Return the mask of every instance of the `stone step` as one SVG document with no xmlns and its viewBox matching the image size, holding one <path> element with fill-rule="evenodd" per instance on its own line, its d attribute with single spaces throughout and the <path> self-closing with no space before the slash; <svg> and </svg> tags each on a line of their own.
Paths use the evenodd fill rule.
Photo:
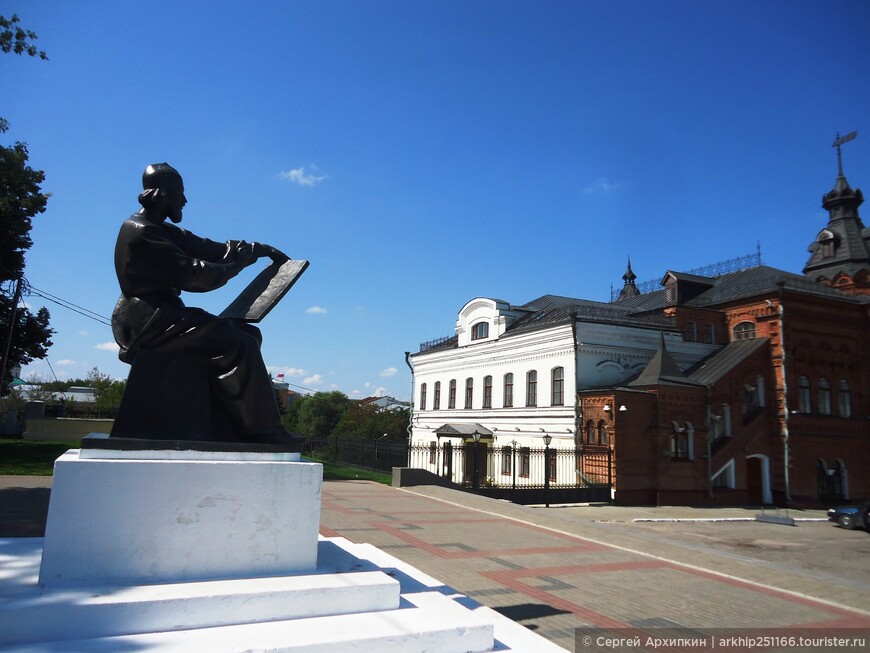
<svg viewBox="0 0 870 653">
<path fill-rule="evenodd" d="M 276 653 L 335 653 L 342 651 L 361 653 L 483 653 L 494 649 L 493 626 L 458 606 L 445 595 L 426 599 L 426 609 L 409 604 L 403 608 L 379 612 L 341 615 L 218 627 L 214 628 L 37 643 L 14 648 L 17 653 L 60 653 L 159 650 L 163 653 L 188 653 L 192 651 L 208 651 L 212 653 L 234 653 L 265 650 Z M 437 603 L 441 609 L 432 611 L 432 603 Z"/>
<path fill-rule="evenodd" d="M 253 623 L 259 621 L 272 622 L 351 613 L 369 613 L 399 608 L 400 583 L 382 571 L 360 571 L 356 572 L 120 587 L 52 589 L 19 596 L 5 602 L 0 613 L 0 646 L 57 640 L 70 640 L 120 635 L 196 629 Z"/>
</svg>

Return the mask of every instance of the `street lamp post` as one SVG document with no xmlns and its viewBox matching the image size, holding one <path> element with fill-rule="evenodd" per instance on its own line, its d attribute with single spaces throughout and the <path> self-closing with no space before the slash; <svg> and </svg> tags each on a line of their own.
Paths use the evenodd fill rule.
<svg viewBox="0 0 870 653">
<path fill-rule="evenodd" d="M 545 434 L 543 438 L 545 446 L 545 470 L 544 479 L 545 501 L 546 507 L 549 507 L 550 473 L 550 459 L 549 448 L 553 437 L 549 434 Z"/>
<path fill-rule="evenodd" d="M 481 437 L 481 433 L 475 430 L 472 437 L 474 442 L 473 457 L 473 475 L 472 484 L 474 491 L 479 490 L 479 470 L 478 447 Z"/>
</svg>

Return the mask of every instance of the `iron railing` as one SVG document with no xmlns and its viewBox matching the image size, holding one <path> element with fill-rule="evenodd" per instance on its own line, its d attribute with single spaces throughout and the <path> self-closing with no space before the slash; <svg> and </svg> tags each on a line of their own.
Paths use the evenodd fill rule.
<svg viewBox="0 0 870 653">
<path fill-rule="evenodd" d="M 427 470 L 454 484 L 475 488 L 541 489 L 545 488 L 608 487 L 612 486 L 612 453 L 609 447 L 588 447 L 581 449 L 534 448 L 515 446 L 493 447 L 480 443 L 453 444 L 447 441 L 440 445 L 423 445 L 410 447 L 409 467 Z"/>
</svg>

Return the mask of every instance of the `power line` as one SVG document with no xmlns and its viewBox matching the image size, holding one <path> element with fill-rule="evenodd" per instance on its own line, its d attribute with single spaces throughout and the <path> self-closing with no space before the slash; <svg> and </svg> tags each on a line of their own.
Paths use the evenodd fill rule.
<svg viewBox="0 0 870 653">
<path fill-rule="evenodd" d="M 111 320 L 108 318 L 93 311 L 51 294 L 46 291 L 37 288 L 27 283 L 27 295 L 32 294 L 52 302 L 88 318 L 107 326 L 111 326 Z"/>
</svg>

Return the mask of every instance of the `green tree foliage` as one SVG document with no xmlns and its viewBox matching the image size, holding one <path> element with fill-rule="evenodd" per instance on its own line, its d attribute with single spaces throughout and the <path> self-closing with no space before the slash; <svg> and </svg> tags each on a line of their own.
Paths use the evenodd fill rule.
<svg viewBox="0 0 870 653">
<path fill-rule="evenodd" d="M 30 233 L 34 216 L 45 211 L 48 195 L 42 192 L 40 185 L 44 180 L 44 172 L 32 169 L 28 164 L 28 151 L 25 144 L 17 143 L 10 147 L 0 146 L 0 333 L 4 344 L 9 330 L 14 307 L 14 289 L 16 281 L 22 276 L 25 264 L 24 255 L 32 243 Z M 7 368 L 17 365 L 25 365 L 36 359 L 44 358 L 52 343 L 50 337 L 54 332 L 49 326 L 49 312 L 43 307 L 34 314 L 27 308 L 17 308 Z M 3 395 L 11 378 L 8 373 L 3 380 Z"/>
<path fill-rule="evenodd" d="M 33 57 L 38 57 L 43 60 L 49 59 L 44 51 L 38 50 L 32 42 L 39 38 L 33 31 L 24 29 L 20 25 L 20 20 L 17 15 L 13 14 L 10 18 L 6 18 L 0 14 L 0 50 L 5 53 L 13 52 L 19 55 L 27 55 Z"/>
<path fill-rule="evenodd" d="M 389 440 L 407 440 L 408 409 L 396 410 L 379 410 L 375 407 L 351 400 L 341 392 L 334 391 L 325 393 L 317 393 L 299 398 L 291 405 L 282 417 L 283 424 L 288 431 L 295 432 L 312 437 L 321 438 L 329 436 L 366 439 L 382 439 L 385 433 Z"/>
<path fill-rule="evenodd" d="M 337 391 L 330 392 L 318 392 L 299 401 L 297 420 L 297 431 L 313 437 L 325 437 L 331 434 L 341 419 L 350 401 L 346 395 Z"/>
<path fill-rule="evenodd" d="M 44 51 L 38 50 L 32 42 L 39 38 L 33 31 L 24 29 L 20 25 L 20 19 L 14 14 L 9 18 L 0 15 L 0 52 L 37 57 L 44 60 L 49 59 Z M 5 133 L 9 126 L 8 121 L 0 116 L 0 133 Z"/>
<path fill-rule="evenodd" d="M 95 408 L 99 411 L 109 411 L 118 408 L 126 385 L 126 380 L 120 380 L 114 379 L 107 374 L 100 372 L 98 368 L 94 367 L 89 373 L 86 381 L 83 385 L 94 388 L 95 392 Z"/>
</svg>

